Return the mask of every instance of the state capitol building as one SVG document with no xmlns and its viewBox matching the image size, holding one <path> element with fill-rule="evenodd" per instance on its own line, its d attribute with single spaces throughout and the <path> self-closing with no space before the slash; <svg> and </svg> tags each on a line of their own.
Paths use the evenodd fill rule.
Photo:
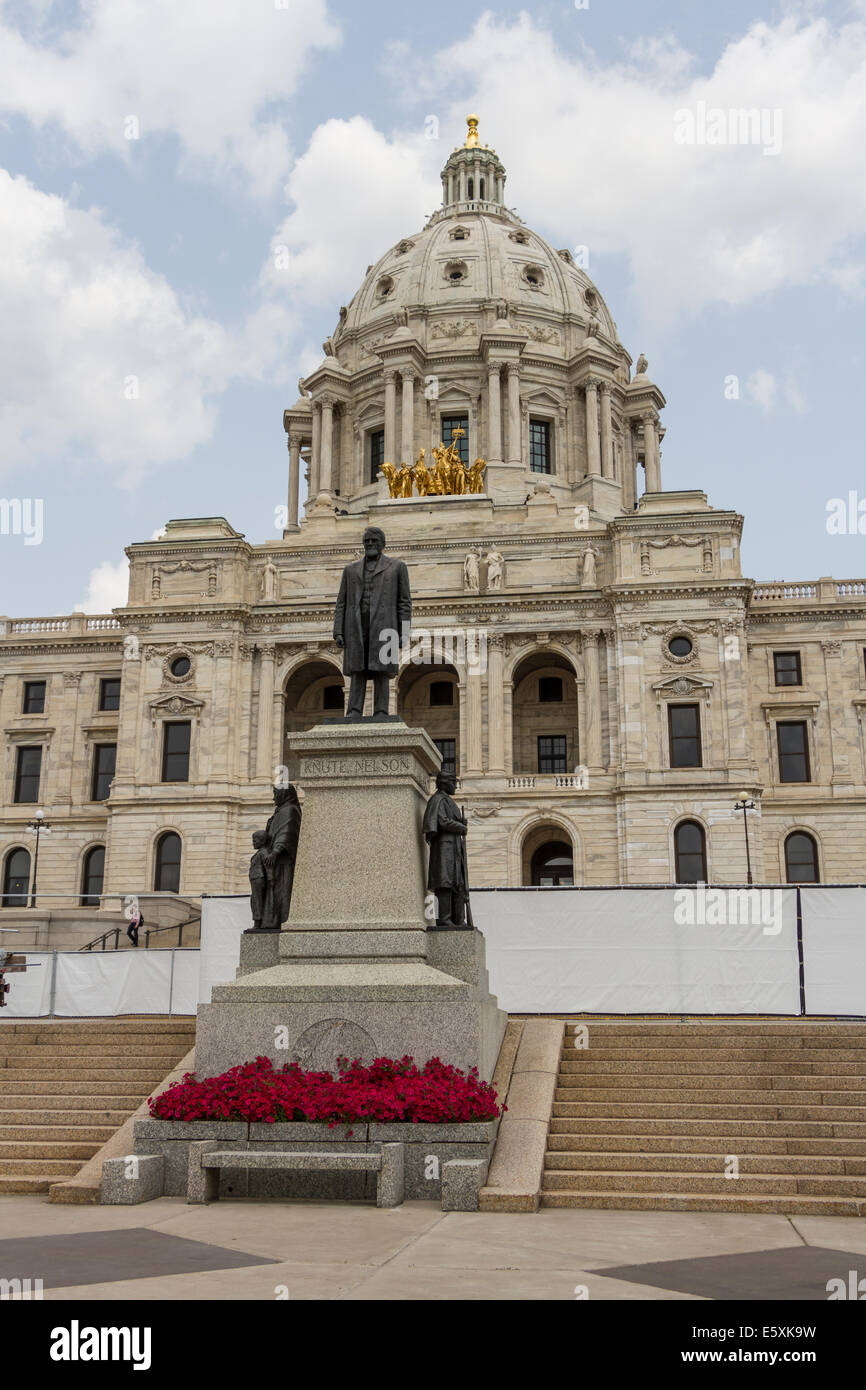
<svg viewBox="0 0 866 1390">
<path fill-rule="evenodd" d="M 38 890 L 91 913 L 122 892 L 245 892 L 252 830 L 262 823 L 278 768 L 293 773 L 285 736 L 342 714 L 346 688 L 331 628 L 341 570 L 358 555 L 365 526 L 382 527 L 390 554 L 408 565 L 414 603 L 411 643 L 392 686 L 393 713 L 427 730 L 459 777 L 457 797 L 469 812 L 469 876 L 475 886 L 742 883 L 747 875 L 741 799 L 747 798 L 752 866 L 756 883 L 858 881 L 866 843 L 866 583 L 825 578 L 782 584 L 742 577 L 740 560 L 741 514 L 710 507 L 702 490 L 666 491 L 659 461 L 665 399 L 642 355 L 634 362 L 602 297 L 567 249 L 554 249 L 504 205 L 505 169 L 470 117 L 466 143 L 453 151 L 442 172 L 442 205 L 424 226 L 385 250 L 340 316 L 321 360 L 283 416 L 289 455 L 287 518 L 282 539 L 254 545 L 221 517 L 170 520 L 161 539 L 130 543 L 129 601 L 110 615 L 5 619 L 0 626 L 3 755 L 0 839 L 4 909 L 24 906 L 31 886 L 34 812 L 41 808 L 53 831 L 39 861 Z"/>
</svg>

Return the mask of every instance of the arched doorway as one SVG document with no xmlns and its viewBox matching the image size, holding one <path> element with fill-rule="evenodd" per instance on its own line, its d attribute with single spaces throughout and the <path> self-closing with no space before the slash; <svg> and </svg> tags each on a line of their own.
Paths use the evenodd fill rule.
<svg viewBox="0 0 866 1390">
<path fill-rule="evenodd" d="M 513 771 L 518 775 L 571 773 L 579 763 L 577 686 L 574 669 L 562 655 L 549 651 L 539 651 L 527 655 L 518 665 L 514 673 L 512 711 L 513 743 Z"/>
<path fill-rule="evenodd" d="M 570 845 L 561 840 L 550 840 L 539 846 L 532 855 L 530 862 L 530 882 L 532 886 L 548 887 L 573 886 L 574 878 L 573 851 Z"/>
<path fill-rule="evenodd" d="M 785 857 L 786 879 L 787 883 L 816 883 L 820 881 L 819 873 L 817 843 L 810 833 L 803 831 L 794 831 L 785 839 Z"/>
<path fill-rule="evenodd" d="M 425 728 L 442 755 L 442 769 L 459 777 L 459 677 L 455 667 L 445 664 L 416 665 L 408 664 L 400 672 L 397 682 L 397 710 L 407 726 Z"/>
<path fill-rule="evenodd" d="M 10 850 L 6 857 L 4 867 L 2 905 L 12 907 L 26 907 L 30 880 L 31 858 L 29 851 L 21 846 Z"/>
<path fill-rule="evenodd" d="M 530 825 L 523 836 L 520 846 L 520 883 L 524 886 L 571 886 L 581 877 L 575 871 L 576 849 L 573 835 L 566 826 L 552 819 L 542 819 Z"/>
<path fill-rule="evenodd" d="M 344 678 L 339 668 L 332 662 L 314 658 L 301 664 L 291 675 L 285 684 L 283 701 L 284 715 L 284 760 L 289 770 L 290 780 L 297 775 L 298 761 L 285 744 L 286 737 L 292 733 L 306 731 L 328 720 L 342 718 L 344 711 Z"/>
<path fill-rule="evenodd" d="M 158 892 L 169 892 L 176 893 L 180 891 L 181 843 L 180 837 L 176 832 L 168 831 L 161 835 L 157 843 L 155 857 L 154 890 Z"/>
<path fill-rule="evenodd" d="M 676 883 L 707 882 L 706 838 L 703 827 L 697 821 L 682 821 L 676 828 L 674 834 L 675 866 Z"/>
<path fill-rule="evenodd" d="M 95 845 L 85 855 L 83 866 L 81 894 L 81 906 L 90 907 L 99 907 L 104 883 L 105 849 L 104 845 Z"/>
</svg>

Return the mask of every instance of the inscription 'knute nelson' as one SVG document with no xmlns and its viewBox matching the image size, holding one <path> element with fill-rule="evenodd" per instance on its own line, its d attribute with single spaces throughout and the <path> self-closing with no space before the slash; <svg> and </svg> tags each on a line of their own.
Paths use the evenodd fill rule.
<svg viewBox="0 0 866 1390">
<path fill-rule="evenodd" d="M 303 759 L 301 777 L 332 776 L 385 775 L 411 771 L 411 759 L 405 755 L 379 755 L 368 757 L 333 758 L 324 757 Z"/>
</svg>

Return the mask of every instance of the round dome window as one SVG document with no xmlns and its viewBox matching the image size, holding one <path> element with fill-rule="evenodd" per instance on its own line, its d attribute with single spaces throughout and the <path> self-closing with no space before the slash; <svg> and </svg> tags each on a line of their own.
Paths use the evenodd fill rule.
<svg viewBox="0 0 866 1390">
<path fill-rule="evenodd" d="M 465 282 L 468 276 L 467 265 L 462 262 L 449 262 L 445 268 L 445 277 L 448 282 L 455 285 Z"/>
<path fill-rule="evenodd" d="M 671 655 L 675 657 L 682 658 L 687 657 L 692 654 L 693 649 L 693 645 L 690 639 L 686 635 L 679 634 L 670 638 L 668 642 L 668 650 Z"/>
<path fill-rule="evenodd" d="M 384 276 L 378 281 L 377 288 L 377 294 L 380 299 L 384 299 L 391 295 L 394 289 L 394 279 L 390 276 Z"/>
<path fill-rule="evenodd" d="M 523 273 L 523 279 L 532 289 L 539 289 L 543 287 L 544 281 L 544 274 L 541 268 L 536 265 L 529 265 L 524 268 Z"/>
</svg>

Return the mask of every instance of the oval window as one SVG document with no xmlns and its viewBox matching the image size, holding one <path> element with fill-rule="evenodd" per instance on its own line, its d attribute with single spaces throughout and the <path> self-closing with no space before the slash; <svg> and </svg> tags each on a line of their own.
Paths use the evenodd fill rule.
<svg viewBox="0 0 866 1390">
<path fill-rule="evenodd" d="M 177 657 L 171 662 L 170 667 L 171 674 L 177 678 L 185 677 L 189 672 L 191 668 L 191 663 L 189 657 L 182 655 Z"/>
</svg>

